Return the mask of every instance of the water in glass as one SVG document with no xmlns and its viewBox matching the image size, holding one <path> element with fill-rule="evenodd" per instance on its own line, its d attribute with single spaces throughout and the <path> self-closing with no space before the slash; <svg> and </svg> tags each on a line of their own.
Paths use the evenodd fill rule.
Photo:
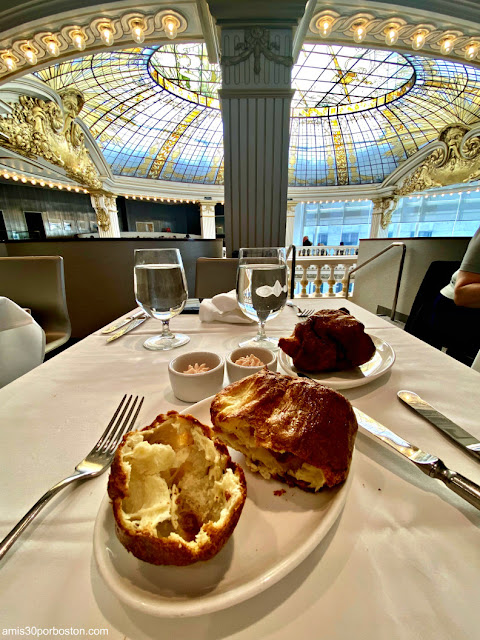
<svg viewBox="0 0 480 640">
<path fill-rule="evenodd" d="M 181 312 L 186 304 L 187 296 L 185 278 L 181 265 L 147 264 L 136 265 L 134 271 L 136 299 L 138 304 L 148 313 L 159 320 L 168 320 Z"/>
<path fill-rule="evenodd" d="M 170 331 L 169 320 L 183 311 L 188 296 L 186 280 L 180 253 L 178 249 L 135 250 L 134 284 L 135 296 L 138 304 L 151 316 L 162 321 L 163 327 L 161 335 L 151 337 L 144 342 L 144 347 L 153 350 L 169 350 L 187 343 L 191 339 L 183 334 L 175 334 Z"/>
</svg>

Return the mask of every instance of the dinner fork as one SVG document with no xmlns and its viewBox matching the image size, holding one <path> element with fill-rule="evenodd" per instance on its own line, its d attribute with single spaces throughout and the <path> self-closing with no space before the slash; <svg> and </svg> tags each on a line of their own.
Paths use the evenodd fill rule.
<svg viewBox="0 0 480 640">
<path fill-rule="evenodd" d="M 72 482 L 96 477 L 103 473 L 111 464 L 117 446 L 124 434 L 132 428 L 141 408 L 144 399 L 137 396 L 132 400 L 132 396 L 124 395 L 110 422 L 98 441 L 90 452 L 75 468 L 74 473 L 59 482 L 46 492 L 0 543 L 0 560 L 20 535 L 52 497 L 56 495 L 60 490 Z"/>
<path fill-rule="evenodd" d="M 291 301 L 287 301 L 287 305 L 297 310 L 296 313 L 298 317 L 309 317 L 314 313 L 314 309 L 302 309 L 300 308 L 292 302 Z"/>
</svg>

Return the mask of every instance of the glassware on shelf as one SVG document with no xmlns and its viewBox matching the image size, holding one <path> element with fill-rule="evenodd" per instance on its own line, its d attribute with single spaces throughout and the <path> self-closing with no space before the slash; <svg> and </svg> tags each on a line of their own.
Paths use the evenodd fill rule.
<svg viewBox="0 0 480 640">
<path fill-rule="evenodd" d="M 170 319 L 179 314 L 184 308 L 188 295 L 186 279 L 181 256 L 179 249 L 140 249 L 135 251 L 134 281 L 135 297 L 138 304 L 148 315 L 163 322 L 162 334 L 148 338 L 142 346 L 151 350 L 169 350 L 187 344 L 190 340 L 189 336 L 182 334 L 175 334 L 170 331 L 169 324 Z"/>
<path fill-rule="evenodd" d="M 265 323 L 278 316 L 285 306 L 288 292 L 288 280 L 285 248 L 281 248 L 240 248 L 239 253 L 239 262 L 237 274 L 237 299 L 240 307 L 246 316 L 258 322 L 258 332 L 256 336 L 247 338 L 239 342 L 240 347 L 251 346 L 264 347 L 274 350 L 278 349 L 278 339 L 266 336 Z"/>
</svg>

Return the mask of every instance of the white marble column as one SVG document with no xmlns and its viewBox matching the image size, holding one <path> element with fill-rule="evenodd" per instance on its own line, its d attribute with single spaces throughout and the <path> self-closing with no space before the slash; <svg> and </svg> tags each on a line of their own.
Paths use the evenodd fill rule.
<svg viewBox="0 0 480 640">
<path fill-rule="evenodd" d="M 225 227 L 227 252 L 248 246 L 284 246 L 285 239 L 288 174 L 289 117 L 291 100 L 293 93 L 291 88 L 292 46 L 292 29 L 287 27 L 248 26 L 242 28 L 222 27 L 221 39 L 222 45 L 222 88 L 220 92 L 224 131 L 225 165 Z"/>
<path fill-rule="evenodd" d="M 215 204 L 208 204 L 200 203 L 201 217 L 201 237 L 207 239 L 216 239 L 215 213 Z"/>
<path fill-rule="evenodd" d="M 92 205 L 96 213 L 99 235 L 99 237 L 120 237 L 120 229 L 118 217 L 118 213 L 116 203 L 116 197 L 114 194 L 106 193 L 99 193 L 97 194 L 92 194 L 91 199 Z"/>
<path fill-rule="evenodd" d="M 286 221 L 285 242 L 285 246 L 287 247 L 293 244 L 294 232 L 295 213 L 296 209 L 297 203 L 287 203 Z"/>
</svg>

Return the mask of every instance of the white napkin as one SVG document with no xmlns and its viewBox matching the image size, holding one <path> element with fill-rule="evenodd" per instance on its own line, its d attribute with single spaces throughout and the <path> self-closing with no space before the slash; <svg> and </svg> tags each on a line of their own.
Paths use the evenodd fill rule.
<svg viewBox="0 0 480 640">
<path fill-rule="evenodd" d="M 239 308 L 236 296 L 236 291 L 234 290 L 219 294 L 210 299 L 203 300 L 200 304 L 199 315 L 201 322 L 221 322 L 239 324 L 247 324 L 254 323 L 254 320 L 249 319 Z"/>
<path fill-rule="evenodd" d="M 43 330 L 28 313 L 10 299 L 0 296 L 0 388 L 9 383 L 43 362 L 45 351 L 45 335 Z"/>
</svg>

